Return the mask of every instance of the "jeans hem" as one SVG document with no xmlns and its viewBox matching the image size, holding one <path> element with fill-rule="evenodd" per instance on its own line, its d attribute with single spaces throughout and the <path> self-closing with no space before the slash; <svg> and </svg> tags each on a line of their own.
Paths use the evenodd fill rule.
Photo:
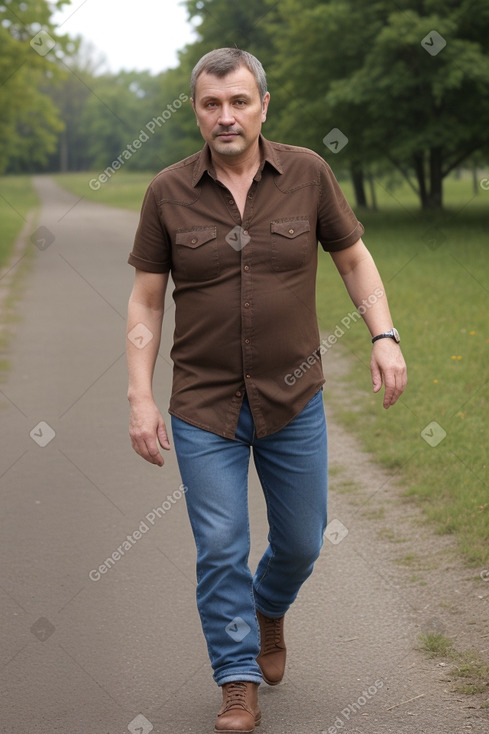
<svg viewBox="0 0 489 734">
<path fill-rule="evenodd" d="M 255 603 L 255 607 L 257 611 L 258 611 L 265 616 L 271 619 L 279 619 L 283 617 L 290 608 L 290 604 L 286 611 L 280 614 L 270 614 L 269 612 L 265 611 L 262 609 Z"/>
<path fill-rule="evenodd" d="M 227 683 L 235 681 L 245 681 L 260 684 L 263 682 L 262 676 L 256 674 L 250 673 L 235 673 L 231 674 L 226 674 L 220 679 L 216 681 L 219 687 Z"/>
</svg>

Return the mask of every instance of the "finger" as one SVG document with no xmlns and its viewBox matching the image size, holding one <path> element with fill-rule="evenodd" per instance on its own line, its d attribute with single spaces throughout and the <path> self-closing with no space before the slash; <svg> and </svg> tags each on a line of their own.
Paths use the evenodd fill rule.
<svg viewBox="0 0 489 734">
<path fill-rule="evenodd" d="M 384 398 L 384 407 L 387 408 L 395 404 L 403 392 L 405 385 L 404 375 L 396 372 L 388 375 L 385 380 L 386 388 Z"/>
<path fill-rule="evenodd" d="M 380 370 L 376 362 L 371 363 L 371 376 L 372 380 L 373 392 L 376 393 L 381 389 L 382 385 L 382 375 Z"/>
<path fill-rule="evenodd" d="M 168 436 L 165 423 L 163 422 L 159 425 L 157 433 L 159 443 L 164 450 L 170 450 L 171 447 Z"/>
<path fill-rule="evenodd" d="M 142 438 L 131 438 L 133 447 L 137 454 L 150 463 L 160 466 L 164 464 L 163 458 L 159 451 L 155 440 Z"/>
<path fill-rule="evenodd" d="M 163 458 L 157 446 L 155 438 L 151 438 L 145 440 L 145 454 L 144 458 L 151 463 L 159 466 L 163 466 L 164 462 Z"/>
<path fill-rule="evenodd" d="M 385 377 L 385 389 L 383 405 L 387 409 L 396 402 L 399 392 L 396 388 L 396 384 L 395 375 L 389 375 Z"/>
</svg>

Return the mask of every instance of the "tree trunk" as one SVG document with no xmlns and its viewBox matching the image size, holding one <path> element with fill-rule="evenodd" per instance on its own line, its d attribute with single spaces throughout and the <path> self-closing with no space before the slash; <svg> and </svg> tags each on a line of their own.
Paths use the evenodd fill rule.
<svg viewBox="0 0 489 734">
<path fill-rule="evenodd" d="M 430 209 L 441 209 L 443 202 L 443 184 L 442 161 L 442 149 L 438 147 L 435 147 L 430 150 L 430 188 L 428 200 L 428 205 Z"/>
<path fill-rule="evenodd" d="M 479 182 L 478 179 L 477 164 L 473 162 L 472 167 L 472 180 L 473 192 L 474 196 L 478 195 L 480 192 Z"/>
<path fill-rule="evenodd" d="M 424 158 L 422 153 L 413 155 L 413 163 L 416 177 L 418 184 L 418 192 L 420 199 L 422 209 L 428 208 L 428 196 L 425 175 Z"/>
<path fill-rule="evenodd" d="M 59 168 L 62 173 L 68 172 L 69 162 L 68 143 L 67 136 L 67 132 L 66 127 L 62 132 L 60 138 L 60 151 Z"/>
<path fill-rule="evenodd" d="M 351 174 L 355 197 L 357 207 L 361 207 L 365 208 L 368 206 L 367 201 L 363 169 L 357 164 L 353 163 L 351 166 Z"/>
<path fill-rule="evenodd" d="M 371 201 L 371 208 L 374 212 L 378 210 L 376 193 L 375 188 L 375 181 L 370 171 L 368 177 L 369 188 Z"/>
</svg>

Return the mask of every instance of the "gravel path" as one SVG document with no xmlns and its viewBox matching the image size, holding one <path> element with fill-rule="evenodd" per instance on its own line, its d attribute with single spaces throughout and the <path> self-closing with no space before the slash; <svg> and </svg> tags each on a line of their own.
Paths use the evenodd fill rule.
<svg viewBox="0 0 489 734">
<path fill-rule="evenodd" d="M 126 371 L 124 355 L 125 313 L 133 272 L 126 262 L 138 218 L 136 214 L 88 202 L 59 189 L 48 177 L 35 178 L 43 206 L 28 248 L 29 262 L 9 357 L 11 368 L 1 387 L 2 454 L 0 459 L 2 644 L 0 732 L 7 734 L 149 734 L 211 734 L 220 699 L 211 672 L 195 606 L 194 551 L 175 456 L 171 451 L 162 470 L 146 464 L 131 451 L 127 432 Z M 331 469 L 330 532 L 314 571 L 286 619 L 289 660 L 285 682 L 276 688 L 261 686 L 262 734 L 482 734 L 489 730 L 489 710 L 481 707 L 489 693 L 467 696 L 454 692 L 449 667 L 417 650 L 420 631 L 444 630 L 461 649 L 489 647 L 488 585 L 459 562 L 451 540 L 432 535 L 411 506 L 403 504 L 394 477 L 380 469 L 337 424 L 328 406 Z M 253 468 L 249 479 L 253 568 L 267 541 L 263 498 Z M 164 412 L 169 402 L 172 302 L 170 298 L 157 371 L 157 399 Z M 340 346 L 327 352 L 328 391 L 341 391 L 345 359 Z M 397 561 L 413 552 L 427 561 L 414 571 Z"/>
</svg>

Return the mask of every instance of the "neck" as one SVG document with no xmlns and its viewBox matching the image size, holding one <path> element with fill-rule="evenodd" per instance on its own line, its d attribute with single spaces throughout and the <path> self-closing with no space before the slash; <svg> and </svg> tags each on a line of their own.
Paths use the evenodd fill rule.
<svg viewBox="0 0 489 734">
<path fill-rule="evenodd" d="M 242 156 L 225 156 L 212 152 L 212 158 L 216 173 L 232 178 L 253 177 L 260 165 L 260 155 L 258 139 L 255 145 Z"/>
</svg>

